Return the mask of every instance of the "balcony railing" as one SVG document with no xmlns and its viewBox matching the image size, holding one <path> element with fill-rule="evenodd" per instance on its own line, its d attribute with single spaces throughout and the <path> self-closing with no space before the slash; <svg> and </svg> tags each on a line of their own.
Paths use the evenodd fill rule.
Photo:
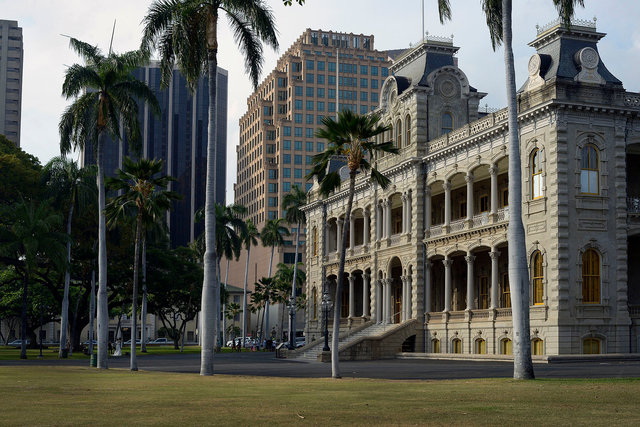
<svg viewBox="0 0 640 427">
<path fill-rule="evenodd" d="M 466 219 L 459 219 L 450 223 L 450 232 L 455 232 L 463 230 L 465 227 Z"/>
<path fill-rule="evenodd" d="M 489 217 L 488 212 L 483 212 L 483 213 L 476 215 L 474 215 L 473 220 L 473 227 L 477 227 L 487 225 L 489 222 Z"/>
<path fill-rule="evenodd" d="M 391 245 L 395 245 L 399 243 L 400 243 L 402 234 L 395 234 L 390 237 L 390 243 Z"/>
<path fill-rule="evenodd" d="M 430 230 L 430 237 L 436 237 L 442 235 L 444 229 L 443 224 L 439 224 L 437 225 L 431 226 L 429 232 Z"/>
<path fill-rule="evenodd" d="M 509 210 L 508 206 L 505 207 L 497 210 L 497 220 L 498 222 L 507 221 L 509 220 Z"/>
</svg>

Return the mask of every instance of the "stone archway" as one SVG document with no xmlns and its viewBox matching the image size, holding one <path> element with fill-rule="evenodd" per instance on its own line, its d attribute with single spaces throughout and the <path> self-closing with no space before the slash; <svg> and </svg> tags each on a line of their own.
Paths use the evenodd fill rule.
<svg viewBox="0 0 640 427">
<path fill-rule="evenodd" d="M 400 323 L 402 320 L 402 314 L 403 284 L 402 280 L 403 270 L 400 258 L 394 257 L 389 264 L 388 283 L 389 291 L 388 289 L 389 301 L 389 314 L 387 317 L 389 323 Z"/>
</svg>

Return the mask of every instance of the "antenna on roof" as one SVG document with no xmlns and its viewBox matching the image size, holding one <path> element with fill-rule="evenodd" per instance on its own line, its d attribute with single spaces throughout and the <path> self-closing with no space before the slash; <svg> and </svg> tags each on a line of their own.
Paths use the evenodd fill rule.
<svg viewBox="0 0 640 427">
<path fill-rule="evenodd" d="M 425 32 L 424 25 L 424 0 L 422 0 L 422 15 L 421 13 L 422 21 L 422 25 L 421 38 L 424 43 Z"/>
<path fill-rule="evenodd" d="M 112 47 L 114 35 L 115 31 L 116 21 L 114 18 L 114 22 L 112 31 L 111 42 L 110 40 L 109 54 L 113 53 L 112 52 Z"/>
</svg>

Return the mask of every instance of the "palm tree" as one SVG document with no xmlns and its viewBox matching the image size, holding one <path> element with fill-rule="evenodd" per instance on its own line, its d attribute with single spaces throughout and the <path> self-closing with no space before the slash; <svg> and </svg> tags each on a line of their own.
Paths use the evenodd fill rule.
<svg viewBox="0 0 640 427">
<path fill-rule="evenodd" d="M 171 201 L 181 198 L 176 192 L 164 190 L 173 179 L 172 177 L 160 175 L 163 165 L 163 160 L 140 159 L 136 162 L 125 156 L 123 170 L 119 169 L 115 178 L 107 178 L 107 187 L 114 191 L 122 191 L 122 194 L 112 199 L 106 208 L 107 224 L 112 228 L 119 220 L 128 219 L 131 213 L 135 212 L 135 238 L 132 307 L 131 314 L 131 339 L 130 370 L 137 371 L 136 345 L 137 333 L 137 313 L 138 281 L 140 261 L 140 251 L 141 235 L 143 230 L 144 218 L 156 218 L 171 207 Z"/>
<path fill-rule="evenodd" d="M 115 141 L 125 139 L 134 150 L 139 144 L 140 136 L 137 99 L 148 103 L 154 113 L 160 113 L 159 105 L 151 89 L 145 84 L 133 78 L 132 71 L 146 62 L 148 55 L 141 51 L 132 51 L 121 54 L 111 52 L 106 56 L 96 47 L 71 37 L 69 46 L 84 60 L 85 65 L 74 64 L 66 70 L 62 91 L 63 97 L 75 100 L 64 112 L 59 123 L 60 141 L 60 148 L 63 155 L 76 148 L 84 148 L 88 141 L 95 147 L 96 153 L 99 221 L 98 246 L 98 290 L 97 309 L 98 335 L 97 368 L 102 369 L 108 368 L 108 319 L 106 229 L 104 211 L 105 207 L 104 170 L 104 147 L 107 134 Z"/>
<path fill-rule="evenodd" d="M 301 209 L 306 203 L 306 194 L 295 184 L 290 193 L 286 194 L 283 199 L 282 206 L 285 211 L 285 218 L 289 224 L 296 224 L 295 262 L 293 263 L 297 265 L 298 259 L 298 255 L 300 228 L 306 221 L 305 213 Z M 295 304 L 293 304 L 290 320 L 289 331 L 289 345 L 291 349 L 295 349 L 295 340 L 296 318 Z M 291 289 L 291 296 L 294 303 L 296 298 L 296 281 L 298 268 L 293 269 L 293 275 Z"/>
<path fill-rule="evenodd" d="M 219 313 L 219 284 L 216 271 L 215 185 L 216 143 L 216 90 L 218 37 L 217 30 L 219 14 L 225 12 L 245 60 L 245 66 L 256 89 L 263 61 L 262 40 L 277 49 L 278 45 L 274 21 L 271 11 L 262 0 L 154 0 L 144 20 L 145 26 L 142 43 L 144 47 L 156 46 L 160 53 L 165 84 L 170 76 L 175 62 L 193 89 L 201 75 L 207 73 L 209 97 L 205 215 L 205 228 L 206 250 L 204 258 L 204 273 L 202 297 L 201 375 L 213 375 L 214 347 L 215 337 L 213 333 Z"/>
<path fill-rule="evenodd" d="M 242 241 L 247 251 L 243 291 L 242 318 L 242 326 L 243 348 L 244 346 L 244 339 L 246 336 L 246 319 L 247 297 L 247 284 L 248 274 L 251 246 L 256 246 L 258 242 L 257 238 L 259 234 L 258 230 L 254 223 L 249 219 L 246 223 L 245 232 L 241 236 Z"/>
<path fill-rule="evenodd" d="M 284 245 L 284 236 L 288 236 L 290 234 L 288 229 L 280 224 L 286 221 L 283 217 L 276 219 L 271 219 L 267 221 L 260 234 L 262 245 L 265 247 L 271 246 L 271 253 L 268 273 L 268 277 L 272 278 L 272 266 L 275 248 Z M 265 303 L 265 311 L 266 325 L 263 330 L 268 334 L 270 333 L 269 328 L 269 299 L 267 299 Z"/>
<path fill-rule="evenodd" d="M 529 303 L 529 275 L 527 263 L 525 234 L 522 219 L 522 192 L 520 148 L 518 132 L 518 118 L 516 94 L 514 58 L 512 44 L 512 0 L 483 0 L 482 5 L 490 35 L 493 50 L 504 42 L 504 54 L 506 85 L 508 118 L 509 163 L 508 178 L 509 207 L 510 211 L 508 230 L 509 256 L 509 282 L 511 290 L 512 317 L 514 337 L 513 348 L 515 379 L 535 379 L 531 354 Z M 577 5 L 584 6 L 583 0 L 552 0 L 565 25 L 569 26 Z M 438 0 L 440 20 L 451 19 L 450 0 Z"/>
<path fill-rule="evenodd" d="M 379 125 L 380 116 L 374 114 L 365 116 L 358 115 L 348 110 L 339 112 L 337 121 L 330 117 L 324 117 L 323 122 L 323 127 L 316 132 L 317 137 L 325 139 L 330 143 L 327 149 L 322 153 L 316 154 L 313 158 L 313 168 L 306 178 L 316 177 L 320 186 L 319 191 L 321 196 L 326 197 L 332 192 L 340 190 L 342 182 L 339 171 L 327 172 L 329 161 L 336 156 L 346 156 L 349 173 L 348 202 L 345 217 L 345 223 L 350 219 L 355 189 L 356 174 L 370 171 L 371 180 L 385 189 L 390 181 L 372 166 L 371 162 L 374 156 L 379 153 L 397 153 L 398 151 L 390 141 L 377 143 L 372 139 L 388 130 L 389 126 Z M 339 333 L 340 319 L 339 312 L 342 302 L 342 291 L 344 284 L 344 270 L 348 227 L 344 227 L 341 239 L 339 269 L 334 308 L 332 344 L 332 378 L 340 378 L 339 365 Z"/>
<path fill-rule="evenodd" d="M 95 167 L 89 166 L 80 169 L 76 162 L 63 156 L 56 156 L 46 164 L 43 171 L 43 180 L 48 187 L 52 196 L 64 199 L 59 201 L 61 206 L 66 206 L 68 211 L 66 233 L 71 236 L 72 219 L 74 210 L 87 204 L 89 198 L 94 197 L 95 187 L 90 184 L 89 179 L 95 176 Z M 71 238 L 67 242 L 66 250 L 67 258 L 61 315 L 59 358 L 68 356 L 64 351 L 64 345 L 67 341 L 67 331 L 69 323 L 69 295 L 71 260 Z"/>
<path fill-rule="evenodd" d="M 297 289 L 302 287 L 306 279 L 306 273 L 300 267 L 303 263 L 296 263 L 291 265 L 279 263 L 275 274 L 276 290 L 274 302 L 278 302 L 284 304 L 289 303 L 291 312 L 294 316 L 290 316 L 289 333 L 290 348 L 295 350 L 295 316 L 295 309 L 297 305 Z M 283 309 L 281 317 L 281 323 L 280 330 L 282 337 L 284 334 L 284 315 L 285 311 Z"/>
<path fill-rule="evenodd" d="M 29 201 L 22 199 L 9 207 L 3 214 L 3 225 L 0 229 L 0 256 L 23 272 L 23 283 L 21 321 L 21 348 L 20 359 L 27 359 L 26 348 L 28 290 L 30 279 L 42 258 L 49 258 L 59 269 L 68 268 L 65 264 L 65 246 L 68 236 L 56 230 L 62 224 L 62 217 L 51 209 L 49 201 L 38 202 L 33 200 Z"/>
</svg>

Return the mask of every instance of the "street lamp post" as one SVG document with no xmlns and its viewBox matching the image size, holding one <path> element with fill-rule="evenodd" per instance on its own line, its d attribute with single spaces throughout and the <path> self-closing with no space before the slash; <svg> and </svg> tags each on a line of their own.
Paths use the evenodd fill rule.
<svg viewBox="0 0 640 427">
<path fill-rule="evenodd" d="M 322 351 L 325 352 L 331 351 L 328 344 L 328 314 L 331 309 L 332 305 L 332 301 L 330 297 L 329 292 L 325 290 L 323 293 L 321 304 L 323 312 L 324 332 L 324 346 Z"/>
<path fill-rule="evenodd" d="M 291 296 L 287 306 L 289 310 L 289 350 L 295 350 L 296 346 L 295 338 L 295 334 L 296 328 L 294 322 L 294 318 L 296 310 L 296 301 L 295 296 Z"/>
</svg>

